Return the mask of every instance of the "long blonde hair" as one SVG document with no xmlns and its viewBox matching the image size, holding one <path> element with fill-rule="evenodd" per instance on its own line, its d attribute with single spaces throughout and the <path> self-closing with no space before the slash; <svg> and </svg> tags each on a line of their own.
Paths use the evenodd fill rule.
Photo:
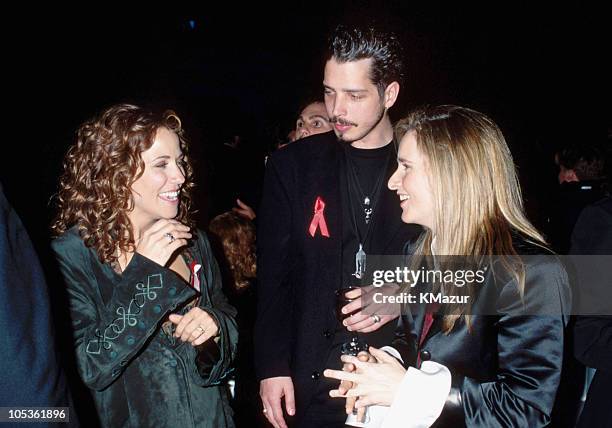
<svg viewBox="0 0 612 428">
<path fill-rule="evenodd" d="M 426 107 L 414 111 L 397 123 L 395 130 L 397 142 L 408 132 L 415 131 L 417 145 L 428 161 L 429 181 L 433 191 L 434 207 L 435 249 L 437 255 L 452 256 L 466 256 L 476 260 L 492 256 L 503 256 L 516 279 L 521 293 L 524 288 L 524 268 L 513 245 L 513 231 L 534 244 L 545 247 L 545 240 L 527 218 L 524 212 L 521 192 L 515 166 L 511 154 L 501 130 L 493 121 L 483 114 L 464 107 L 446 105 L 434 107 Z M 466 323 L 471 324 L 466 305 L 449 305 L 443 328 L 448 333 L 461 316 L 466 316 Z M 416 244 L 415 255 L 431 255 L 432 232 L 427 228 Z M 461 292 L 470 294 L 471 286 Z"/>
</svg>

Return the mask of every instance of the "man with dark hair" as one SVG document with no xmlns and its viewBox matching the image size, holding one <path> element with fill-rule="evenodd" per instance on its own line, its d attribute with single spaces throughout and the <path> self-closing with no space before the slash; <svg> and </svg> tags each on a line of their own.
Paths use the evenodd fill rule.
<svg viewBox="0 0 612 428">
<path fill-rule="evenodd" d="M 555 154 L 555 161 L 559 168 L 558 180 L 560 185 L 551 206 L 551 212 L 549 216 L 548 237 L 554 249 L 561 254 L 565 254 L 569 251 L 571 234 L 578 217 L 585 206 L 596 202 L 604 197 L 606 193 L 606 182 L 604 174 L 605 166 L 605 157 L 603 153 L 597 146 L 582 146 L 566 147 Z"/>
<path fill-rule="evenodd" d="M 387 113 L 398 97 L 402 74 L 398 40 L 394 35 L 370 28 L 338 27 L 330 38 L 323 79 L 325 107 L 334 131 L 307 137 L 273 154 L 268 161 L 258 228 L 258 314 L 255 330 L 255 363 L 265 416 L 276 427 L 286 427 L 286 417 L 291 425 L 299 427 L 342 427 L 346 418 L 343 403 L 332 400 L 327 393 L 338 386 L 321 376 L 323 368 L 341 368 L 340 356 L 342 344 L 348 340 L 347 328 L 358 333 L 370 345 L 381 346 L 391 342 L 395 327 L 394 316 L 389 314 L 366 314 L 363 307 L 340 324 L 334 314 L 335 292 L 342 287 L 367 285 L 367 254 L 401 254 L 404 243 L 416 237 L 420 229 L 403 224 L 400 219 L 401 212 L 396 195 L 385 186 L 397 163 L 392 124 Z"/>
<path fill-rule="evenodd" d="M 371 60 L 371 66 L 368 71 L 369 78 L 377 88 L 379 96 L 383 96 L 389 85 L 394 82 L 400 83 L 403 79 L 402 49 L 396 35 L 373 27 L 364 28 L 339 26 L 331 36 L 326 54 L 326 58 L 332 58 L 338 63 L 347 63 L 365 59 Z"/>
<path fill-rule="evenodd" d="M 596 147 L 588 147 L 583 147 L 565 148 L 556 154 L 556 162 L 559 167 L 559 172 L 558 179 L 560 184 L 583 181 L 594 181 L 601 180 L 604 173 L 604 157 L 602 152 Z"/>
<path fill-rule="evenodd" d="M 307 102 L 300 110 L 300 113 L 296 121 L 295 128 L 295 140 L 322 133 L 331 131 L 332 129 L 326 109 L 325 104 L 322 100 L 315 100 Z"/>
</svg>

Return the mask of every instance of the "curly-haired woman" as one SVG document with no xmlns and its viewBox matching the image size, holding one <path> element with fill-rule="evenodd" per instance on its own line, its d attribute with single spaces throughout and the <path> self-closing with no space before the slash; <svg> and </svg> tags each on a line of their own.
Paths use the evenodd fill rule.
<svg viewBox="0 0 612 428">
<path fill-rule="evenodd" d="M 227 372 L 236 349 L 237 335 L 235 312 L 222 293 L 219 270 L 205 233 L 191 228 L 190 212 L 192 173 L 180 120 L 174 112 L 158 113 L 128 104 L 119 104 L 109 108 L 79 128 L 76 142 L 67 153 L 58 193 L 58 215 L 51 229 L 58 236 L 52 243 L 68 292 L 78 368 L 83 381 L 92 391 L 101 425 L 107 427 L 150 426 L 233 427 L 232 414 L 222 382 Z M 203 368 L 197 361 L 210 360 L 212 355 L 212 367 Z"/>
</svg>

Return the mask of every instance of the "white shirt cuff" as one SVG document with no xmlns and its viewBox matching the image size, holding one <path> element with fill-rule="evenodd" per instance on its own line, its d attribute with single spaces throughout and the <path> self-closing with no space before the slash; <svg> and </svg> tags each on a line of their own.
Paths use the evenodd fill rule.
<svg viewBox="0 0 612 428">
<path fill-rule="evenodd" d="M 381 427 L 386 428 L 404 428 L 409 427 L 414 428 L 429 427 L 434 423 L 441 413 L 451 388 L 451 374 L 447 367 L 432 361 L 424 361 L 420 370 L 413 367 L 409 367 L 395 396 L 392 404 Z"/>
<path fill-rule="evenodd" d="M 365 421 L 361 423 L 356 421 L 356 416 L 348 415 L 346 425 L 357 427 L 374 428 L 418 428 L 431 426 L 440 415 L 450 391 L 451 383 L 451 374 L 447 367 L 432 361 L 424 361 L 420 370 L 413 367 L 409 367 L 395 396 L 391 407 L 376 405 L 367 406 Z M 388 346 L 380 348 L 403 363 L 401 356 L 395 348 Z"/>
<path fill-rule="evenodd" d="M 348 415 L 345 425 L 356 427 L 371 428 L 380 428 L 389 410 L 389 406 L 375 405 L 371 405 L 366 408 L 365 418 L 364 422 L 358 422 L 356 415 Z M 380 349 L 386 352 L 403 363 L 400 353 L 394 348 L 390 346 L 385 346 Z"/>
</svg>

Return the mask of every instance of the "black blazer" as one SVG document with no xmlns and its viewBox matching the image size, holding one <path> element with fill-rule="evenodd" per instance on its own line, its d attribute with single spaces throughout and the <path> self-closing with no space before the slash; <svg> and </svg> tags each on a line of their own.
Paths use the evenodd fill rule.
<svg viewBox="0 0 612 428">
<path fill-rule="evenodd" d="M 333 133 L 329 132 L 300 140 L 276 152 L 268 159 L 258 225 L 258 309 L 255 331 L 255 366 L 258 379 L 282 376 L 292 376 L 296 395 L 298 417 L 307 406 L 320 378 L 331 347 L 337 322 L 333 316 L 334 291 L 341 287 L 342 221 L 341 196 L 339 182 L 342 169 L 342 146 Z M 401 254 L 404 243 L 416 234 L 419 228 L 403 224 L 400 218 L 401 210 L 397 196 L 384 186 L 379 203 L 383 212 L 393 212 L 388 218 L 374 218 L 370 251 L 373 254 Z M 324 237 L 319 229 L 312 237 L 308 232 L 314 213 L 314 204 L 319 196 L 325 203 L 324 214 L 330 237 Z M 390 159 L 387 174 L 387 180 L 395 169 L 395 159 Z"/>
<path fill-rule="evenodd" d="M 598 369 L 589 388 L 587 399 L 578 423 L 578 427 L 612 427 L 612 406 L 610 406 L 610 396 L 612 389 L 612 316 L 590 317 L 578 316 L 574 328 L 574 350 L 577 359 L 587 366 Z M 573 232 L 571 253 L 587 255 L 591 254 L 598 255 L 612 254 L 612 198 L 608 197 L 597 203 L 587 207 L 581 214 Z M 589 284 L 580 284 L 580 288 L 589 286 Z M 580 292 L 588 292 L 587 289 Z"/>
<path fill-rule="evenodd" d="M 549 314 L 544 316 L 523 315 L 516 280 L 497 266 L 493 269 L 489 269 L 474 304 L 470 332 L 463 319 L 458 320 L 450 334 L 441 332 L 442 318 L 437 315 L 419 350 L 420 360 L 431 360 L 446 366 L 452 374 L 452 388 L 442 413 L 433 427 L 507 427 L 535 427 L 548 425 L 560 378 L 563 356 L 563 333 L 567 318 L 558 314 L 569 313 L 571 299 L 568 277 L 561 263 L 553 255 L 532 255 L 525 260 L 526 268 L 524 300 L 528 313 Z M 411 308 L 412 312 L 402 316 L 395 345 L 400 344 L 411 335 L 420 341 L 427 305 L 419 304 Z M 484 305 L 493 305 L 498 315 L 485 315 Z"/>
</svg>

